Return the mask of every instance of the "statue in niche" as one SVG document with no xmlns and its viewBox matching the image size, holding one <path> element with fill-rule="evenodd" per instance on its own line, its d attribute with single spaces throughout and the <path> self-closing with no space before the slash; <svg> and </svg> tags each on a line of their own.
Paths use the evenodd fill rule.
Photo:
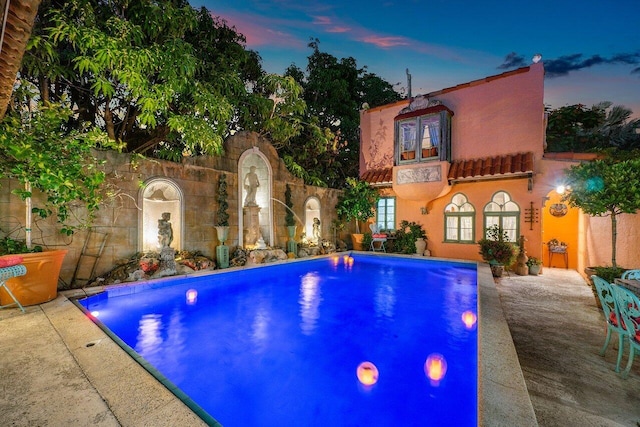
<svg viewBox="0 0 640 427">
<path fill-rule="evenodd" d="M 312 229 L 313 241 L 317 244 L 320 240 L 320 226 L 321 224 L 319 218 L 315 217 L 314 216 L 313 223 L 313 231 Z"/>
<path fill-rule="evenodd" d="M 165 211 L 162 215 L 161 219 L 158 220 L 158 239 L 160 247 L 161 248 L 169 247 L 173 240 L 173 233 L 172 226 L 170 220 L 171 213 Z"/>
<path fill-rule="evenodd" d="M 245 176 L 244 181 L 244 187 L 247 193 L 244 206 L 257 206 L 256 201 L 256 196 L 257 190 L 260 185 L 259 181 L 258 176 L 255 171 L 256 167 L 251 165 L 250 170 Z"/>
</svg>

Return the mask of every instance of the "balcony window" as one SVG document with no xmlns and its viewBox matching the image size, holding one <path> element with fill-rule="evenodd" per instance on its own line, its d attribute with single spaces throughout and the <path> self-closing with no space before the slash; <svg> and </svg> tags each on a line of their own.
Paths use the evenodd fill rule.
<svg viewBox="0 0 640 427">
<path fill-rule="evenodd" d="M 450 122 L 451 112 L 445 107 L 440 105 L 434 107 L 402 114 L 396 117 L 396 164 L 403 164 L 416 162 L 450 160 Z"/>
</svg>

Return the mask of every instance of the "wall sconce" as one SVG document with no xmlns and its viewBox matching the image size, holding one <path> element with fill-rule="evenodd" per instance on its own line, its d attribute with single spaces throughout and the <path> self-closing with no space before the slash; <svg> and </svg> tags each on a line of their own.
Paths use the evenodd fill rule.
<svg viewBox="0 0 640 427">
<path fill-rule="evenodd" d="M 420 210 L 422 215 L 424 215 L 428 214 L 428 210 L 427 207 L 421 207 Z"/>
</svg>

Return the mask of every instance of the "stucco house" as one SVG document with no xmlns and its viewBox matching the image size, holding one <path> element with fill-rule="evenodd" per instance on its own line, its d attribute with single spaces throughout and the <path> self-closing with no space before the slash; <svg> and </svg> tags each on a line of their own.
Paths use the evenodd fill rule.
<svg viewBox="0 0 640 427">
<path fill-rule="evenodd" d="M 477 243 L 487 228 L 495 223 L 501 225 L 513 241 L 524 235 L 528 255 L 543 259 L 546 266 L 574 268 L 582 271 L 585 265 L 606 265 L 610 252 L 610 232 L 605 218 L 591 218 L 563 204 L 556 188 L 563 183 L 565 169 L 586 157 L 573 153 L 545 153 L 544 64 L 539 63 L 382 106 L 361 111 L 361 131 L 360 178 L 378 188 L 380 195 L 375 220 L 381 229 L 394 230 L 402 220 L 414 221 L 422 225 L 428 236 L 428 249 L 432 256 L 481 260 Z M 619 244 L 621 265 L 638 266 L 638 239 L 622 237 Z M 554 239 L 566 243 L 567 253 L 549 259 L 547 242 Z M 626 228 L 637 224 L 637 215 L 623 215 Z"/>
</svg>

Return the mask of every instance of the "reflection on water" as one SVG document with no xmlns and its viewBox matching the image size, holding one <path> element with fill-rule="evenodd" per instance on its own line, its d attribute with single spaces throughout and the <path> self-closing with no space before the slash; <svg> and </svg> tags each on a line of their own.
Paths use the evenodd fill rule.
<svg viewBox="0 0 640 427">
<path fill-rule="evenodd" d="M 319 317 L 319 308 L 321 301 L 320 277 L 317 272 L 309 272 L 303 276 L 301 281 L 298 302 L 300 306 L 301 328 L 302 333 L 306 335 L 311 335 L 315 329 L 317 321 Z"/>
<path fill-rule="evenodd" d="M 142 316 L 139 323 L 138 332 L 137 343 L 135 347 L 136 352 L 148 360 L 151 361 L 162 345 L 163 341 L 161 334 L 162 324 L 161 322 L 162 316 L 157 314 L 148 314 Z"/>
<path fill-rule="evenodd" d="M 137 340 L 134 350 L 156 367 L 163 368 L 165 373 L 172 373 L 176 379 L 181 379 L 184 374 L 185 367 L 180 363 L 184 355 L 186 338 L 186 331 L 182 311 L 178 309 L 174 309 L 170 315 L 167 324 L 163 324 L 163 320 L 162 315 L 156 314 L 147 314 L 142 316 L 139 322 Z"/>
<path fill-rule="evenodd" d="M 263 351 L 269 337 L 269 329 L 268 329 L 270 320 L 269 311 L 265 306 L 262 305 L 257 308 L 251 327 L 251 338 L 255 347 L 254 351 Z"/>
<path fill-rule="evenodd" d="M 444 301 L 443 307 L 445 311 L 448 320 L 447 327 L 447 331 L 449 335 L 450 344 L 466 340 L 469 332 L 474 329 L 475 320 L 471 318 L 477 312 L 476 301 L 476 292 L 475 277 L 468 272 L 464 271 L 456 271 L 452 274 L 447 272 L 445 280 L 452 285 L 445 288 Z M 463 318 L 463 313 L 470 312 Z"/>
<path fill-rule="evenodd" d="M 381 280 L 376 286 L 375 293 L 375 312 L 377 317 L 393 318 L 395 309 L 396 299 L 395 290 L 393 286 Z"/>
</svg>

